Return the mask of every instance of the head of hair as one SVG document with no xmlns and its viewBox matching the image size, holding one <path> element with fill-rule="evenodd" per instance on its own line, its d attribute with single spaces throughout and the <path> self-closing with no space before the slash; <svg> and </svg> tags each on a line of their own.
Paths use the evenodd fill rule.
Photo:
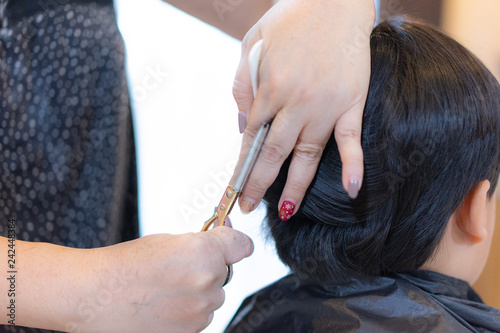
<svg viewBox="0 0 500 333">
<path fill-rule="evenodd" d="M 471 190 L 483 180 L 489 180 L 491 184 L 488 194 L 491 199 L 499 175 L 500 157 L 500 86 L 491 73 L 468 50 L 436 28 L 402 16 L 378 25 L 371 34 L 371 76 L 368 96 L 364 112 L 361 141 L 364 154 L 364 175 L 362 187 L 357 198 L 351 201 L 341 184 L 341 161 L 333 135 L 326 146 L 316 175 L 297 213 L 286 223 L 278 218 L 278 203 L 284 186 L 291 157 L 285 162 L 276 180 L 264 197 L 267 207 L 266 221 L 281 260 L 296 273 L 305 275 L 319 283 L 326 281 L 340 281 L 361 275 L 378 276 L 413 271 L 422 266 L 432 255 L 440 242 L 450 218 Z"/>
</svg>

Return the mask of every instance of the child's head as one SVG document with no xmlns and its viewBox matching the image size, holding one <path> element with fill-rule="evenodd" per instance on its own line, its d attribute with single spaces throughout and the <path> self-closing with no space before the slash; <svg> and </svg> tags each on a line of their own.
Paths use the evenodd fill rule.
<svg viewBox="0 0 500 333">
<path fill-rule="evenodd" d="M 494 192 L 500 168 L 500 85 L 474 56 L 455 41 L 428 25 L 403 19 L 397 19 L 377 26 L 371 36 L 371 81 L 363 120 L 362 143 L 365 161 L 365 175 L 358 199 L 351 200 L 344 191 L 341 182 L 341 162 L 333 136 L 327 146 L 315 178 L 298 212 L 287 222 L 280 221 L 277 212 L 280 196 L 286 180 L 288 160 L 265 197 L 268 207 L 267 221 L 281 260 L 297 273 L 304 273 L 319 282 L 327 280 L 339 281 L 359 274 L 384 275 L 427 268 L 473 282 L 482 269 L 489 250 L 494 217 Z M 461 256 L 456 262 L 453 256 Z"/>
</svg>

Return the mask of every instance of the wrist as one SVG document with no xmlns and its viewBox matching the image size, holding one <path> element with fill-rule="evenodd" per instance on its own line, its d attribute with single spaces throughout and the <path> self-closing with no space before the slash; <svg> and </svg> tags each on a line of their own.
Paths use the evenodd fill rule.
<svg viewBox="0 0 500 333">
<path fill-rule="evenodd" d="M 106 314 L 112 306 L 110 304 L 113 294 L 119 288 L 123 289 L 121 284 L 114 282 L 118 279 L 122 279 L 126 275 L 116 276 L 118 271 L 114 271 L 110 264 L 112 260 L 108 260 L 108 247 L 103 248 L 87 249 L 74 253 L 76 266 L 72 269 L 75 273 L 68 276 L 70 283 L 73 283 L 73 288 L 66 289 L 67 295 L 67 306 L 68 310 L 65 315 L 63 331 L 76 332 L 93 332 L 99 329 L 105 329 L 106 321 Z"/>
<path fill-rule="evenodd" d="M 80 321 L 81 314 L 78 310 L 78 301 L 85 298 L 94 288 L 93 273 L 89 263 L 89 258 L 93 250 L 75 249 L 46 243 L 18 242 L 19 263 L 18 272 L 19 279 L 18 308 L 16 325 L 63 331 L 68 331 L 68 323 Z"/>
</svg>

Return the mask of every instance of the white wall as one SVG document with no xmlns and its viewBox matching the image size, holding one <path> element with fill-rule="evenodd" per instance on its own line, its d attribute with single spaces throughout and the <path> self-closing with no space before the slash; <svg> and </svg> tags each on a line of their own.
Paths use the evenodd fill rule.
<svg viewBox="0 0 500 333">
<path fill-rule="evenodd" d="M 180 233 L 198 231 L 205 220 L 211 216 L 223 193 L 238 155 L 241 137 L 238 132 L 237 109 L 231 93 L 232 80 L 240 57 L 240 46 L 239 42 L 157 0 L 115 0 L 119 16 L 119 24 L 127 46 L 129 76 L 133 101 L 138 154 L 141 221 L 141 230 L 143 235 L 155 233 Z M 255 252 L 253 256 L 234 266 L 234 278 L 226 288 L 226 303 L 215 315 L 214 321 L 204 332 L 221 332 L 245 296 L 284 275 L 287 271 L 277 258 L 272 244 L 266 245 L 261 237 L 260 228 L 263 214 L 261 210 L 244 217 L 236 206 L 231 215 L 233 226 L 251 236 L 255 244 Z"/>
</svg>

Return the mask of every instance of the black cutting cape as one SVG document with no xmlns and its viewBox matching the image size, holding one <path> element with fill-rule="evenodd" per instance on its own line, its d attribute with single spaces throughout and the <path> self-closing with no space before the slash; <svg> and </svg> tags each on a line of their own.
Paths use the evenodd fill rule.
<svg viewBox="0 0 500 333">
<path fill-rule="evenodd" d="M 320 332 L 446 332 L 500 332 L 500 311 L 484 304 L 467 282 L 437 273 L 428 271 L 417 271 L 410 274 L 399 274 L 393 277 L 371 277 L 352 279 L 347 283 L 339 285 L 330 284 L 316 285 L 306 279 L 301 279 L 295 274 L 289 275 L 261 290 L 244 300 L 225 332 L 239 333 Z"/>
</svg>

